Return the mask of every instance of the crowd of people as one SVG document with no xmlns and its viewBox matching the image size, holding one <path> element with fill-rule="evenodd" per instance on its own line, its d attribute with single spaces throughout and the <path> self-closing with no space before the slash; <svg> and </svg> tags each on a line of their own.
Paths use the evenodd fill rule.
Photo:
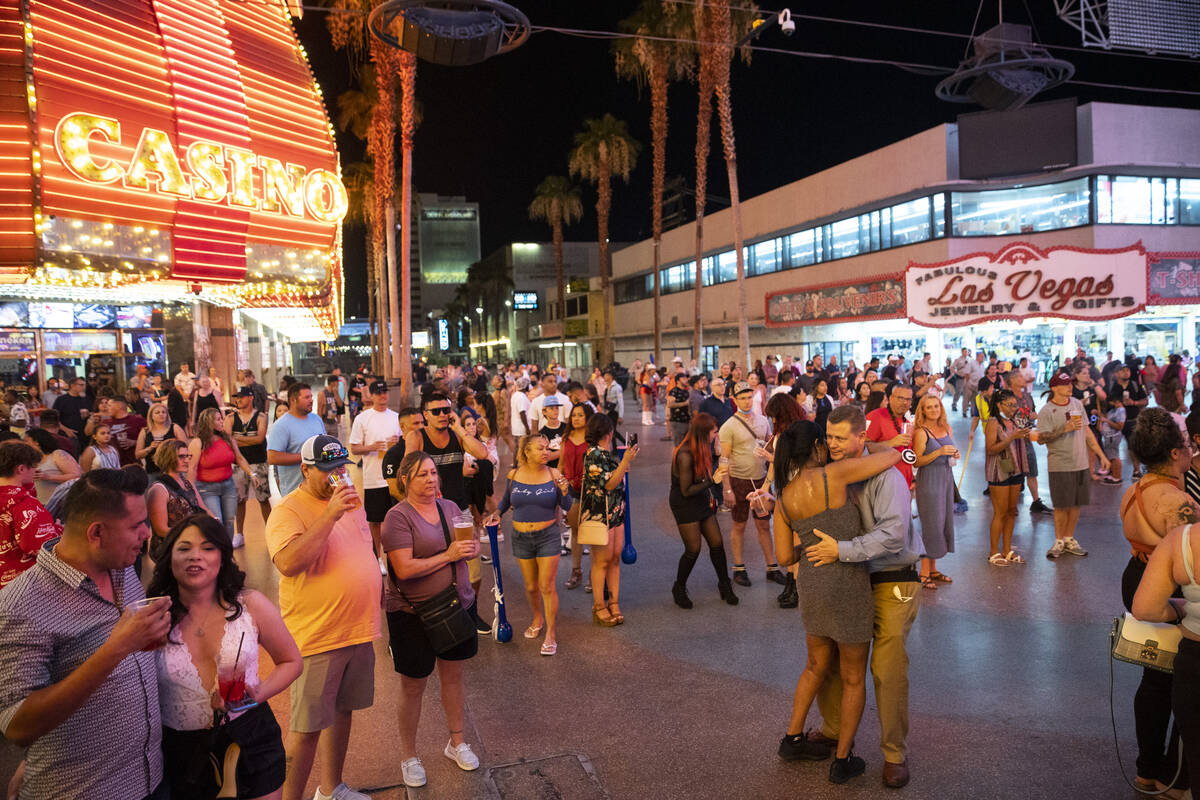
<svg viewBox="0 0 1200 800">
<path fill-rule="evenodd" d="M 629 470 L 659 423 L 670 455 L 668 505 L 683 545 L 670 592 L 676 607 L 694 609 L 688 582 L 705 543 L 722 602 L 738 605 L 735 587 L 753 586 L 745 537 L 751 518 L 766 582 L 779 585 L 778 605 L 800 609 L 807 654 L 778 754 L 783 760 L 830 760 L 829 781 L 842 784 L 864 773 L 867 761 L 853 750 L 871 673 L 880 724 L 883 784 L 899 788 L 910 781 L 907 640 L 922 594 L 954 582 L 941 569 L 955 549 L 955 518 L 968 509 L 958 490 L 977 431 L 960 450 L 950 420 L 960 407 L 983 426 L 981 468 L 991 506 L 988 566 L 1020 566 L 1018 506 L 1027 487 L 1033 513 L 1054 514 L 1055 540 L 1046 558 L 1087 555 L 1075 531 L 1092 483 L 1123 485 L 1121 439 L 1126 440 L 1132 482 L 1119 506 L 1132 553 L 1121 584 L 1124 604 L 1142 619 L 1178 622 L 1185 631 L 1174 676 L 1147 669 L 1135 699 L 1139 789 L 1185 788 L 1173 770 L 1181 746 L 1190 771 L 1200 770 L 1200 592 L 1192 565 L 1200 552 L 1188 534 L 1200 502 L 1200 410 L 1183 416 L 1187 365 L 1174 355 L 1162 370 L 1133 358 L 1097 364 L 1082 350 L 1050 371 L 1043 401 L 1034 399 L 1028 358 L 1015 364 L 970 351 L 934 370 L 928 355 L 910 366 L 901 357 L 840 364 L 769 357 L 748 370 L 729 362 L 708 373 L 677 358 L 668 369 L 636 362 L 629 373 L 614 365 L 573 381 L 561 366 L 419 367 L 415 397 L 392 409 L 397 388 L 363 370 L 345 377 L 338 368 L 318 387 L 290 378 L 275 399 L 245 371 L 228 402 L 221 384 L 183 369 L 164 393 L 161 378 L 140 373 L 128 394 L 93 391 L 79 378 L 58 398 L 8 396 L 0 417 L 0 622 L 0 727 L 28 753 L 12 787 L 24 798 L 301 798 L 319 752 L 317 800 L 365 798 L 342 775 L 354 713 L 374 704 L 375 641 L 385 635 L 400 684 L 399 740 L 403 781 L 414 788 L 428 782 L 416 739 L 428 677 L 437 669 L 448 735 L 442 754 L 464 771 L 481 765 L 464 734 L 465 666 L 497 624 L 480 612 L 488 528 L 510 515 L 509 544 L 520 571 L 530 620 L 523 633 L 548 658 L 560 652 L 559 565 L 571 557 L 563 589 L 590 592 L 595 626 L 621 626 L 621 569 Z M 248 585 L 235 557 L 253 504 L 263 516 L 267 554 L 279 574 L 278 605 Z M 289 728 L 282 732 L 267 700 L 289 691 Z M 1052 510 L 1038 495 L 1038 448 L 1044 448 Z M 642 411 L 640 432 L 626 422 L 626 380 Z M 172 411 L 172 395 L 187 399 L 182 417 Z M 720 520 L 730 515 L 728 552 Z M 821 722 L 807 728 L 814 703 Z M 260 670 L 260 647 L 273 666 Z"/>
</svg>

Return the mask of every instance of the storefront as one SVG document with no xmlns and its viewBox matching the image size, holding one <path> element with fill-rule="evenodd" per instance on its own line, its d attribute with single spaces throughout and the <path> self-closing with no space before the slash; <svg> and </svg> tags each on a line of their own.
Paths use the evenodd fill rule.
<svg viewBox="0 0 1200 800">
<path fill-rule="evenodd" d="M 4 220 L 0 246 L 0 339 L 13 349 L 0 351 L 0 375 L 43 384 L 46 378 L 91 375 L 120 387 L 140 364 L 169 377 L 185 361 L 198 373 L 213 365 L 228 386 L 237 368 L 271 369 L 284 361 L 275 351 L 288 341 L 321 340 L 336 337 L 342 314 L 340 223 L 347 203 L 329 119 L 284 4 L 213 0 L 204 25 L 194 24 L 195 5 L 181 0 L 116 0 L 97 5 L 57 0 L 31 0 L 14 14 L 0 15 L 0 36 L 23 45 L 23 56 L 0 63 L 0 79 L 20 88 L 26 102 L 0 108 L 0 206 Z"/>
</svg>

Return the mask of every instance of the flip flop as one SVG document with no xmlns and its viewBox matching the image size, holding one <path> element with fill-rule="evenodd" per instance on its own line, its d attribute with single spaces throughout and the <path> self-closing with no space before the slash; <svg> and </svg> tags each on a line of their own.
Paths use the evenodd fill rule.
<svg viewBox="0 0 1200 800">
<path fill-rule="evenodd" d="M 954 582 L 951 578 L 938 571 L 932 571 L 929 575 L 930 578 L 935 581 L 948 584 Z"/>
<path fill-rule="evenodd" d="M 537 637 L 541 632 L 544 626 L 539 626 L 535 627 L 531 625 L 524 632 L 524 638 L 531 639 L 537 638 Z"/>
<path fill-rule="evenodd" d="M 921 576 L 920 581 L 922 588 L 933 590 L 937 590 L 938 588 L 937 582 L 930 576 Z"/>
</svg>

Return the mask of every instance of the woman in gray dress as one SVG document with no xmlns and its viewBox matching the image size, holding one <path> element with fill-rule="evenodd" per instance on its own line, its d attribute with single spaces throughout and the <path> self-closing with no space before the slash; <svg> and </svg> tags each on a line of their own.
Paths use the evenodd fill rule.
<svg viewBox="0 0 1200 800">
<path fill-rule="evenodd" d="M 916 458 L 915 492 L 924 548 L 920 573 L 922 587 L 936 591 L 939 582 L 952 583 L 952 579 L 937 570 L 935 561 L 954 551 L 954 480 L 951 460 L 959 457 L 941 398 L 927 394 L 918 405 L 915 416 L 912 448 Z"/>
<path fill-rule="evenodd" d="M 780 565 L 798 564 L 797 584 L 806 636 L 807 660 L 797 683 L 789 726 L 779 748 L 780 758 L 818 760 L 828 757 L 827 747 L 805 739 L 804 723 L 817 691 L 836 662 L 844 686 L 836 757 L 830 768 L 829 780 L 840 784 L 864 771 L 865 762 L 850 750 L 865 703 L 865 678 L 874 619 L 874 602 L 865 563 L 838 562 L 815 567 L 804 555 L 804 549 L 820 541 L 814 529 L 839 541 L 848 541 L 864 533 L 859 511 L 848 495 L 850 485 L 882 473 L 900 461 L 900 453 L 891 447 L 864 457 L 831 462 L 823 430 L 811 421 L 798 421 L 779 436 L 775 451 L 775 546 Z M 864 427 L 861 412 L 847 406 L 845 412 L 831 414 L 827 424 L 829 435 L 861 437 Z"/>
</svg>

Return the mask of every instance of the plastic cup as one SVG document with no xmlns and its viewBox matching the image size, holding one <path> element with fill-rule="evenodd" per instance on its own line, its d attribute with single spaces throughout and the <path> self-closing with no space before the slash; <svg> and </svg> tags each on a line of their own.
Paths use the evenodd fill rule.
<svg viewBox="0 0 1200 800">
<path fill-rule="evenodd" d="M 164 596 L 153 596 L 134 601 L 125 606 L 131 613 L 138 613 L 143 609 L 154 604 L 159 600 L 169 600 L 169 598 Z M 156 650 L 162 647 L 166 644 L 166 636 L 145 648 L 147 651 Z"/>
<path fill-rule="evenodd" d="M 355 505 L 360 503 L 353 481 L 347 470 L 343 467 L 340 467 L 329 473 L 327 479 L 331 487 L 336 491 L 343 487 L 349 488 L 354 493 Z"/>
<path fill-rule="evenodd" d="M 474 521 L 472 515 L 467 512 L 461 512 L 453 517 L 454 540 L 459 541 L 471 541 L 474 537 Z"/>
</svg>

